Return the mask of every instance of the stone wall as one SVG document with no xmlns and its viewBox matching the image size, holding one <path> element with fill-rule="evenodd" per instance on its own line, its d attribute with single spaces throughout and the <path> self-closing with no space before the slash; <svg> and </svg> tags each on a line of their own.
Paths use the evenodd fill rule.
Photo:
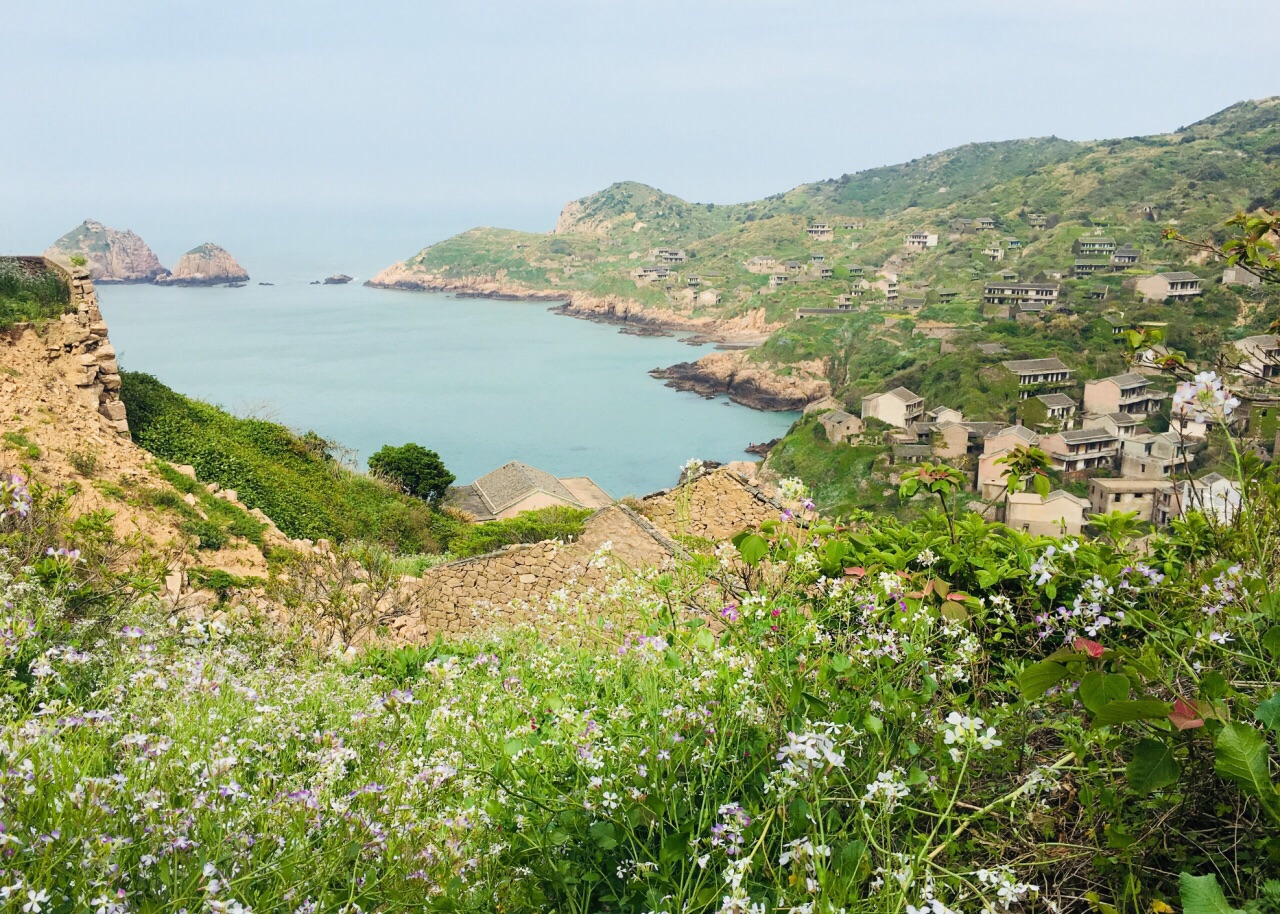
<svg viewBox="0 0 1280 914">
<path fill-rule="evenodd" d="M 675 543 L 649 521 L 623 505 L 614 505 L 600 510 L 587 519 L 583 534 L 573 543 L 544 542 L 511 546 L 499 551 L 427 569 L 422 578 L 406 581 L 396 602 L 414 608 L 393 614 L 384 620 L 394 641 L 425 642 L 439 634 L 454 635 L 476 630 L 498 622 L 520 622 L 535 619 L 538 605 L 559 591 L 579 597 L 591 588 L 601 589 L 617 577 L 618 563 L 632 568 L 660 566 L 679 551 Z M 600 562 L 591 562 L 605 544 L 609 544 L 608 558 Z"/>
<path fill-rule="evenodd" d="M 95 287 L 87 269 L 44 257 L 44 262 L 49 269 L 62 275 L 70 288 L 72 312 L 44 326 L 41 330 L 45 343 L 46 356 L 51 363 L 56 363 L 76 388 L 78 395 L 108 421 L 120 435 L 128 435 L 126 410 L 120 398 L 120 375 L 115 351 L 108 338 L 107 326 L 100 312 Z M 31 332 L 25 328 L 18 332 Z"/>
<path fill-rule="evenodd" d="M 784 506 L 737 473 L 723 468 L 703 473 L 675 488 L 657 492 L 640 499 L 639 511 L 669 535 L 698 537 L 719 542 L 728 540 L 744 529 L 758 527 L 764 520 L 777 519 Z"/>
</svg>

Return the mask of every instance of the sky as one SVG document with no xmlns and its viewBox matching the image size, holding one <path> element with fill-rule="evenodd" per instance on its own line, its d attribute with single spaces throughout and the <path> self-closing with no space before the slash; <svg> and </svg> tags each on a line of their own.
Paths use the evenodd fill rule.
<svg viewBox="0 0 1280 914">
<path fill-rule="evenodd" d="M 758 198 L 809 181 L 902 161 L 967 142 L 1047 135 L 1087 140 L 1170 131 L 1246 98 L 1280 94 L 1276 70 L 1246 64 L 1272 54 L 1268 28 L 1249 29 L 1260 4 L 1233 0 L 875 0 L 221 0 L 0 0 L 4 132 L 0 136 L 0 253 L 35 252 L 87 217 L 139 232 L 169 265 L 186 249 L 211 239 L 240 256 L 285 257 L 303 248 L 316 263 L 378 267 L 476 224 L 548 231 L 563 203 L 621 180 L 639 180 L 695 201 L 724 203 Z"/>
</svg>

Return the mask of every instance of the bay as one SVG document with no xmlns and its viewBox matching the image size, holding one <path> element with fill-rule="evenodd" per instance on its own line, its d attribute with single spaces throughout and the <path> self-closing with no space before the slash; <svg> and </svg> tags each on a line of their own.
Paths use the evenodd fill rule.
<svg viewBox="0 0 1280 914">
<path fill-rule="evenodd" d="M 646 374 L 650 369 L 697 358 L 709 350 L 669 337 L 638 337 L 617 333 L 617 328 L 549 314 L 547 304 L 454 298 L 450 295 L 379 290 L 357 285 L 324 286 L 293 278 L 271 286 L 196 288 L 101 285 L 98 297 L 123 369 L 151 373 L 173 389 L 244 415 L 272 419 L 299 431 L 311 429 L 355 451 L 361 463 L 382 445 L 413 441 L 437 451 L 461 482 L 468 481 L 510 460 L 520 460 L 561 476 L 588 475 L 615 497 L 644 493 L 674 484 L 680 464 L 690 457 L 722 461 L 751 458 L 742 448 L 784 434 L 795 413 L 766 413 L 669 389 Z"/>
</svg>

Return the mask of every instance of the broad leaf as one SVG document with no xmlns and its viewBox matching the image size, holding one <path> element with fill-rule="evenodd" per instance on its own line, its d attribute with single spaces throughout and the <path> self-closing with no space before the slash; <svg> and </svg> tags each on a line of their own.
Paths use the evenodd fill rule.
<svg viewBox="0 0 1280 914">
<path fill-rule="evenodd" d="M 1265 738 L 1254 728 L 1241 722 L 1232 722 L 1224 726 L 1215 739 L 1215 770 L 1221 775 L 1236 782 L 1247 793 L 1263 802 L 1264 806 L 1272 808 L 1276 805 L 1277 793 L 1275 786 L 1270 781 L 1267 758 L 1268 748 Z"/>
<path fill-rule="evenodd" d="M 1195 729 L 1204 726 L 1204 720 L 1200 715 L 1198 708 L 1180 697 L 1175 700 L 1173 708 L 1169 715 L 1169 721 L 1179 730 Z"/>
<path fill-rule="evenodd" d="M 768 542 L 762 537 L 756 534 L 750 534 L 736 544 L 743 561 L 750 565 L 756 565 L 769 551 Z"/>
<path fill-rule="evenodd" d="M 1271 627 L 1265 634 L 1262 639 L 1262 645 L 1272 656 L 1280 658 L 1280 625 Z"/>
<path fill-rule="evenodd" d="M 1118 674 L 1108 674 L 1095 670 L 1086 674 L 1081 681 L 1078 694 L 1081 701 L 1089 711 L 1096 713 L 1107 703 L 1127 699 L 1130 688 L 1130 681 L 1126 676 Z"/>
<path fill-rule="evenodd" d="M 1179 876 L 1181 902 L 1184 914 L 1243 914 L 1242 910 L 1230 907 L 1217 881 L 1216 876 L 1212 874 L 1196 877 L 1184 872 Z"/>
<path fill-rule="evenodd" d="M 1094 726 L 1108 726 L 1140 720 L 1151 720 L 1167 717 L 1171 709 L 1169 703 L 1148 699 L 1124 700 L 1111 701 L 1102 706 L 1094 716 L 1093 720 Z"/>
<path fill-rule="evenodd" d="M 1140 740 L 1126 769 L 1129 786 L 1136 792 L 1144 795 L 1177 782 L 1181 772 L 1181 766 L 1173 756 L 1172 749 L 1162 740 L 1146 738 Z"/>
<path fill-rule="evenodd" d="M 1260 704 L 1255 712 L 1255 716 L 1264 726 L 1273 731 L 1280 733 L 1280 691 Z"/>
<path fill-rule="evenodd" d="M 1047 660 L 1041 661 L 1026 668 L 1018 677 L 1018 684 L 1024 698 L 1028 700 L 1034 700 L 1041 697 L 1052 687 L 1067 677 L 1068 671 L 1066 667 L 1060 664 Z"/>
</svg>

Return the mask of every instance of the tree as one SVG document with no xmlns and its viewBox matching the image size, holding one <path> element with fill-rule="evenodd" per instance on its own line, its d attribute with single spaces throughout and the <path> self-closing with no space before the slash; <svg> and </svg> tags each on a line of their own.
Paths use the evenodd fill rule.
<svg viewBox="0 0 1280 914">
<path fill-rule="evenodd" d="M 372 472 L 399 486 L 409 494 L 435 504 L 439 502 L 456 477 L 448 471 L 438 454 L 415 443 L 407 443 L 401 446 L 385 445 L 369 459 L 369 466 Z"/>
</svg>

